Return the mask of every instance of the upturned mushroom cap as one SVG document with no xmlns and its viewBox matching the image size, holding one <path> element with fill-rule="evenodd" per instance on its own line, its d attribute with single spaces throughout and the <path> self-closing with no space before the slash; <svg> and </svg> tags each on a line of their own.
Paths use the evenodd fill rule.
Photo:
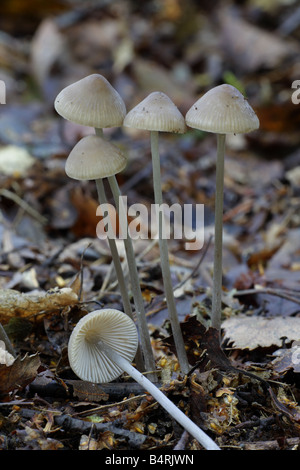
<svg viewBox="0 0 300 470">
<path fill-rule="evenodd" d="M 59 114 L 66 119 L 85 126 L 100 128 L 114 127 L 121 126 L 126 112 L 126 107 L 124 102 L 120 95 L 102 75 L 96 74 L 92 74 L 64 88 L 58 95 L 55 100 L 54 107 Z"/>
<path fill-rule="evenodd" d="M 78 377 L 84 380 L 96 383 L 107 383 L 119 377 L 123 372 L 121 368 L 113 363 L 101 349 L 97 344 L 101 341 L 106 344 L 129 362 L 131 362 L 135 356 L 138 344 L 138 337 L 137 330 L 133 321 L 124 313 L 118 310 L 112 309 L 103 309 L 94 311 L 88 314 L 79 321 L 73 331 L 70 337 L 68 347 L 68 352 L 69 362 L 72 369 Z"/>
<path fill-rule="evenodd" d="M 223 84 L 210 90 L 194 103 L 187 113 L 185 119 L 188 126 L 201 130 L 214 133 L 227 134 L 247 133 L 259 128 L 259 120 L 254 111 L 245 98 L 235 87 L 227 84 Z"/>
<path fill-rule="evenodd" d="M 131 110 L 129 111 L 124 120 L 123 126 L 152 131 L 170 132 L 177 133 L 184 133 L 186 130 L 186 126 L 184 118 L 176 106 L 168 96 L 161 92 L 153 92 Z"/>
<path fill-rule="evenodd" d="M 115 175 L 124 169 L 128 160 L 119 148 L 97 135 L 88 135 L 90 136 L 83 137 L 75 146 L 70 153 L 66 161 L 65 168 L 66 174 L 70 177 L 77 180 L 95 180 Z"/>
</svg>

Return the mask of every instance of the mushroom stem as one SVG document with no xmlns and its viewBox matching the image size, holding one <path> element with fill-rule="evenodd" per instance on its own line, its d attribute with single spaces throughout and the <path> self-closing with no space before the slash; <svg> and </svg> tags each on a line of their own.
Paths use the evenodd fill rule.
<svg viewBox="0 0 300 470">
<path fill-rule="evenodd" d="M 125 279 L 120 260 L 117 248 L 115 239 L 108 237 L 108 242 L 110 249 L 116 273 L 123 302 L 124 306 L 125 313 L 133 320 L 133 315 L 127 288 L 126 287 Z M 108 202 L 107 201 L 104 186 L 102 179 L 95 180 L 97 189 L 99 202 L 100 204 Z"/>
<path fill-rule="evenodd" d="M 153 397 L 165 410 L 205 448 L 208 450 L 220 450 L 219 446 L 191 420 L 156 386 L 149 380 L 132 366 L 128 360 L 120 356 L 116 351 L 100 340 L 97 344 L 97 348 L 99 352 L 103 352 L 117 365 L 134 379 L 138 383 L 153 396 Z"/>
<path fill-rule="evenodd" d="M 95 132 L 96 135 L 100 137 L 103 137 L 103 129 L 101 128 L 94 128 Z"/>
<path fill-rule="evenodd" d="M 221 324 L 222 300 L 222 249 L 223 227 L 223 206 L 224 174 L 225 137 L 227 136 L 224 134 L 217 134 L 217 152 L 216 175 L 215 215 L 215 233 L 214 256 L 213 281 L 212 306 L 211 321 L 211 326 L 219 330 L 220 330 Z"/>
<path fill-rule="evenodd" d="M 155 363 L 151 343 L 142 294 L 138 274 L 132 242 L 128 229 L 127 216 L 120 190 L 117 180 L 115 176 L 110 176 L 108 179 L 120 219 L 125 226 L 121 228 L 126 232 L 123 235 L 124 239 L 124 243 L 128 264 L 129 273 L 130 277 L 137 317 L 138 327 L 141 339 L 141 344 L 144 355 L 145 367 L 148 372 L 155 371 Z M 153 381 L 157 381 L 157 378 L 155 374 L 150 374 L 149 376 Z"/>
<path fill-rule="evenodd" d="M 164 220 L 161 211 L 158 211 L 159 219 L 158 223 L 159 237 L 159 242 L 162 273 L 164 286 L 170 321 L 176 349 L 179 363 L 183 374 L 187 374 L 189 371 L 189 365 L 177 313 L 170 271 L 168 251 L 167 240 L 163 235 L 165 231 L 163 229 Z M 158 141 L 159 136 L 158 131 L 150 131 L 151 144 L 151 148 L 153 172 L 153 180 L 155 204 L 158 209 L 163 203 L 161 178 L 160 161 Z"/>
</svg>

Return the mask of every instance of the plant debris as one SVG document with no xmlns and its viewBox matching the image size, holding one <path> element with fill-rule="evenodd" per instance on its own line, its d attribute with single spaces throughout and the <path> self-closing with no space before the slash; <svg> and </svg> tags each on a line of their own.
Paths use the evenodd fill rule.
<svg viewBox="0 0 300 470">
<path fill-rule="evenodd" d="M 225 156 L 222 313 L 222 333 L 210 327 L 212 277 L 216 150 L 214 135 L 190 129 L 182 135 L 160 134 L 160 147 L 163 193 L 166 204 L 204 204 L 204 247 L 198 251 L 186 251 L 184 241 L 170 238 L 168 244 L 175 299 L 191 370 L 185 377 L 180 371 L 168 318 L 157 239 L 133 239 L 137 266 L 157 370 L 158 387 L 224 450 L 291 450 L 300 448 L 300 283 L 299 100 L 299 90 L 291 85 L 300 79 L 299 56 L 300 23 L 298 2 L 251 0 L 247 2 L 230 1 L 218 9 L 206 2 L 172 0 L 143 2 L 58 0 L 54 2 L 2 0 L 0 8 L 0 79 L 5 85 L 5 101 L 0 95 L 0 243 L 0 450 L 87 450 L 200 451 L 203 447 L 183 430 L 148 393 L 125 374 L 109 384 L 93 384 L 79 379 L 70 368 L 67 351 L 68 341 L 73 328 L 84 315 L 96 308 L 124 309 L 107 241 L 96 236 L 98 198 L 94 183 L 69 179 L 65 172 L 65 160 L 76 143 L 94 130 L 61 119 L 53 109 L 54 98 L 65 86 L 93 73 L 100 73 L 119 91 L 129 111 L 154 90 L 168 94 L 184 115 L 202 94 L 223 82 L 235 86 L 246 96 L 260 120 L 260 129 L 248 135 L 228 136 Z M 123 127 L 104 129 L 104 135 L 128 154 L 128 166 L 117 176 L 121 191 L 128 199 L 128 206 L 139 202 L 149 208 L 153 202 L 152 168 L 148 133 Z M 133 304 L 123 240 L 115 240 Z M 148 233 L 148 225 L 141 222 L 143 233 Z"/>
</svg>

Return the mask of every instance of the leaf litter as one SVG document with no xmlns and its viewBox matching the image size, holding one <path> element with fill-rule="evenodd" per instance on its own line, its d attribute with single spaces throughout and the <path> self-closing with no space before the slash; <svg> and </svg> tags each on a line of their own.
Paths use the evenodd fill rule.
<svg viewBox="0 0 300 470">
<path fill-rule="evenodd" d="M 7 108 L 1 107 L 0 125 L 1 155 L 12 154 L 9 165 L 0 173 L 1 185 L 0 321 L 12 344 L 14 359 L 0 365 L 0 448 L 41 450 L 78 449 L 172 449 L 199 450 L 201 446 L 185 434 L 144 390 L 125 375 L 111 384 L 92 384 L 79 380 L 70 369 L 67 356 L 67 344 L 73 325 L 92 308 L 106 306 L 123 309 L 107 244 L 95 236 L 97 197 L 93 186 L 85 182 L 78 184 L 66 178 L 63 164 L 71 148 L 87 131 L 80 126 L 63 122 L 53 114 L 53 99 L 64 86 L 97 70 L 116 86 L 130 109 L 148 93 L 158 89 L 169 94 L 184 114 L 200 93 L 228 78 L 246 90 L 261 122 L 260 132 L 245 137 L 228 139 L 228 150 L 225 163 L 223 312 L 222 343 L 220 348 L 216 331 L 208 326 L 211 303 L 215 158 L 214 136 L 189 132 L 181 137 L 161 135 L 161 159 L 164 194 L 167 203 L 203 203 L 205 207 L 205 253 L 186 252 L 181 241 L 169 240 L 172 274 L 180 320 L 192 370 L 187 377 L 180 376 L 168 320 L 156 241 L 140 240 L 135 247 L 150 332 L 162 390 L 224 449 L 293 449 L 299 447 L 299 300 L 299 195 L 297 169 L 299 165 L 299 115 L 297 107 L 291 103 L 291 82 L 299 77 L 299 24 L 285 37 L 279 33 L 289 27 L 281 18 L 293 18 L 294 3 L 249 1 L 247 7 L 231 0 L 222 15 L 216 15 L 211 6 L 174 0 L 170 2 L 156 2 L 156 8 L 150 9 L 152 2 L 136 7 L 129 1 L 94 6 L 58 1 L 33 9 L 31 0 L 19 10 L 20 2 L 4 2 L 1 8 L 0 68 L 7 86 Z M 120 186 L 128 195 L 129 202 L 152 203 L 151 163 L 147 139 L 142 133 L 113 129 L 106 132 L 130 153 L 130 164 L 119 177 Z M 46 56 L 47 44 L 56 44 Z M 236 44 L 236 34 L 240 34 L 239 51 Z M 251 47 L 254 38 L 258 46 Z"/>
</svg>

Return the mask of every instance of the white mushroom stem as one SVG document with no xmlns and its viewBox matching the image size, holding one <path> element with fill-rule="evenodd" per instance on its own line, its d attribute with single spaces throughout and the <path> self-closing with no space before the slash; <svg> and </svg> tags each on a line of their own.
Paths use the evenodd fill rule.
<svg viewBox="0 0 300 470">
<path fill-rule="evenodd" d="M 134 321 L 134 318 L 124 275 L 115 239 L 108 237 L 108 242 L 110 249 L 115 269 L 119 287 L 122 298 L 125 313 Z M 107 200 L 104 185 L 102 179 L 96 179 L 96 186 L 98 194 L 99 203 L 107 203 Z M 145 369 L 144 360 L 142 356 L 140 348 L 138 349 L 136 357 L 136 361 L 138 369 L 144 371 Z"/>
<path fill-rule="evenodd" d="M 170 270 L 169 261 L 167 241 L 163 235 L 164 233 L 163 226 L 164 220 L 160 210 L 158 223 L 159 233 L 159 242 L 161 262 L 161 266 L 164 286 L 170 321 L 175 345 L 178 359 L 183 375 L 189 373 L 189 365 L 185 348 L 183 338 L 177 313 Z M 162 189 L 161 178 L 160 161 L 158 140 L 159 136 L 158 131 L 150 131 L 153 174 L 153 182 L 155 203 L 157 207 L 163 205 Z"/>
<path fill-rule="evenodd" d="M 220 330 L 221 324 L 222 302 L 222 249 L 223 227 L 223 215 L 224 167 L 225 143 L 225 134 L 217 134 L 217 152 L 216 175 L 215 215 L 215 231 L 214 254 L 213 284 L 212 303 L 211 326 L 219 330 Z"/>
<path fill-rule="evenodd" d="M 97 348 L 99 352 L 103 352 L 117 365 L 129 375 L 154 397 L 154 398 L 174 419 L 207 450 L 220 450 L 219 446 L 202 430 L 192 421 L 156 386 L 149 380 L 132 366 L 126 359 L 122 357 L 114 350 L 107 345 L 107 344 L 100 340 L 97 344 Z"/>
<path fill-rule="evenodd" d="M 123 302 L 124 306 L 125 313 L 130 316 L 131 319 L 134 319 L 130 301 L 122 267 L 117 248 L 115 239 L 108 237 L 108 242 L 110 249 L 114 265 Z M 98 194 L 99 204 L 107 203 L 107 199 L 106 196 L 104 186 L 102 179 L 95 180 Z"/>
<path fill-rule="evenodd" d="M 139 279 L 132 242 L 128 229 L 127 216 L 119 186 L 115 176 L 110 176 L 108 179 L 120 219 L 126 227 L 121 227 L 127 232 L 123 234 L 124 238 L 124 244 L 128 263 L 129 273 L 131 281 L 131 287 L 133 292 L 133 296 L 136 309 L 138 327 L 141 339 L 142 348 L 144 355 L 145 367 L 148 372 L 155 371 L 155 364 L 148 327 L 146 317 L 145 309 Z M 157 381 L 157 378 L 155 374 L 148 374 L 152 381 Z"/>
</svg>

